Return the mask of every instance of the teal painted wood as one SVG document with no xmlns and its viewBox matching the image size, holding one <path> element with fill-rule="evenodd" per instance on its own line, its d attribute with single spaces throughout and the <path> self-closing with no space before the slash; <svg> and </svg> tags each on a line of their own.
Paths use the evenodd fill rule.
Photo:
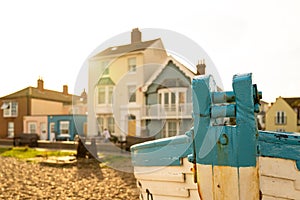
<svg viewBox="0 0 300 200">
<path fill-rule="evenodd" d="M 133 145 L 131 148 L 131 154 L 132 162 L 134 166 L 176 166 L 181 165 L 181 158 L 187 157 L 188 155 L 192 153 L 192 130 L 183 135 L 173 137 L 160 139 L 153 141 L 146 142 L 139 144 Z"/>
<path fill-rule="evenodd" d="M 263 131 L 259 131 L 259 143 L 258 147 L 260 156 L 279 158 L 288 159 L 296 161 L 298 170 L 300 170 L 300 133 L 277 132 Z"/>
<path fill-rule="evenodd" d="M 214 92 L 215 86 L 211 76 L 203 76 L 193 80 L 192 88 L 193 90 L 193 106 L 194 128 L 189 131 L 184 135 L 152 141 L 132 146 L 131 150 L 132 154 L 132 161 L 135 166 L 157 166 L 180 165 L 181 158 L 188 157 L 190 162 L 193 162 L 196 155 L 196 162 L 200 164 L 241 167 L 246 166 L 256 166 L 256 160 L 257 156 L 262 156 L 295 160 L 299 170 L 300 168 L 300 134 L 297 133 L 261 131 L 257 132 L 257 126 L 254 113 L 257 109 L 261 93 L 258 93 L 256 87 L 252 85 L 251 74 L 234 76 L 233 83 L 233 92 Z M 219 121 L 211 116 L 229 116 L 226 112 L 228 108 L 231 117 L 235 112 L 237 126 L 225 126 Z M 195 144 L 196 150 L 194 153 L 192 144 L 193 138 L 193 130 L 195 135 Z M 218 104 L 228 102 L 232 103 L 225 106 L 223 104 L 218 108 Z M 214 109 L 219 109 L 218 114 L 212 114 Z"/>
<path fill-rule="evenodd" d="M 220 94 L 215 91 L 216 86 L 211 76 L 203 76 L 195 78 L 192 82 L 193 98 L 194 120 L 196 155 L 196 162 L 200 164 L 227 166 L 241 167 L 252 166 L 256 166 L 257 142 L 257 133 L 255 115 L 254 117 L 255 106 L 254 91 L 252 83 L 252 74 L 246 74 L 244 75 L 237 75 L 233 77 L 233 88 L 234 98 L 233 97 L 231 92 L 223 93 L 231 99 L 235 99 L 236 103 L 225 106 L 225 110 L 222 108 L 218 109 L 223 112 L 230 111 L 229 115 L 225 113 L 216 116 L 232 116 L 233 110 L 233 104 L 235 108 L 236 126 L 224 126 L 221 122 L 213 118 L 212 110 L 216 110 L 215 106 L 219 104 L 213 104 L 213 98 L 214 94 L 218 94 L 216 102 L 223 102 L 219 99 Z M 224 97 L 224 101 L 227 101 L 228 97 Z"/>
</svg>

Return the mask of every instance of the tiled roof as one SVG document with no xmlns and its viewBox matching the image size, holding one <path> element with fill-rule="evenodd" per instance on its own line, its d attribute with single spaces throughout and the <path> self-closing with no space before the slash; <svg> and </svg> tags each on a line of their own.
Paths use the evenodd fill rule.
<svg viewBox="0 0 300 200">
<path fill-rule="evenodd" d="M 27 96 L 32 98 L 39 99 L 54 101 L 66 103 L 71 104 L 72 102 L 73 97 L 76 98 L 78 98 L 78 96 L 69 94 L 64 94 L 61 92 L 50 90 L 45 89 L 43 90 L 42 91 L 37 88 L 32 87 L 28 87 L 24 89 L 11 94 L 0 98 L 3 100 L 4 99 L 13 99 L 23 97 L 27 97 Z"/>
<path fill-rule="evenodd" d="M 98 85 L 115 85 L 115 84 L 111 79 L 110 77 L 104 77 L 100 78 L 100 80 L 98 81 Z"/>
<path fill-rule="evenodd" d="M 142 42 L 133 43 L 125 45 L 110 47 L 95 55 L 94 57 L 108 56 L 113 55 L 123 54 L 136 51 L 141 51 L 146 49 L 156 42 L 157 41 L 161 40 L 159 39 L 153 39 L 155 40 L 151 40 Z"/>
<path fill-rule="evenodd" d="M 282 98 L 292 107 L 300 107 L 300 97 L 294 97 L 292 98 Z"/>
</svg>

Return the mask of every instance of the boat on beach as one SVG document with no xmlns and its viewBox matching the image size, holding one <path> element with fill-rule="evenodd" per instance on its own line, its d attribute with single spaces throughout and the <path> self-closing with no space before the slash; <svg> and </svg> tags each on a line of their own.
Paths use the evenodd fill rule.
<svg viewBox="0 0 300 200">
<path fill-rule="evenodd" d="M 183 135 L 151 141 L 131 146 L 131 154 L 137 185 L 140 190 L 140 199 L 170 200 L 189 199 L 231 199 L 261 199 L 265 200 L 286 199 L 300 199 L 300 137 L 299 133 L 258 131 L 255 113 L 259 111 L 259 106 L 261 95 L 255 84 L 252 84 L 252 73 L 233 76 L 233 91 L 222 92 L 216 91 L 216 86 L 211 75 L 196 76 L 192 82 L 193 97 L 193 111 L 194 127 Z M 236 123 L 229 126 L 227 122 L 229 118 L 234 118 Z"/>
</svg>

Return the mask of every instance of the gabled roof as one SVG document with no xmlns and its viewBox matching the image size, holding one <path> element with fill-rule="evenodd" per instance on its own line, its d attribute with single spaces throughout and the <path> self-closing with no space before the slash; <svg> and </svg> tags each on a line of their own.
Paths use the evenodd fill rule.
<svg viewBox="0 0 300 200">
<path fill-rule="evenodd" d="M 160 39 L 153 39 L 155 40 L 151 40 L 142 42 L 138 42 L 125 45 L 117 46 L 110 47 L 102 51 L 94 56 L 95 57 L 110 56 L 115 55 L 124 54 L 136 51 L 142 51 L 150 47 L 156 42 L 162 40 Z"/>
<path fill-rule="evenodd" d="M 153 83 L 158 76 L 169 63 L 169 62 L 173 62 L 175 66 L 176 66 L 188 77 L 192 79 L 196 74 L 196 73 L 190 70 L 190 69 L 186 67 L 178 61 L 173 57 L 172 56 L 168 56 L 164 63 L 164 64 L 161 65 L 159 69 L 154 72 L 153 74 L 148 80 L 143 87 L 143 91 L 147 91 L 149 86 Z"/>
<path fill-rule="evenodd" d="M 43 89 L 42 91 L 37 88 L 33 87 L 28 87 L 21 90 L 6 96 L 2 97 L 1 96 L 1 100 L 10 99 L 14 99 L 24 97 L 28 97 L 38 99 L 40 99 L 52 101 L 67 103 L 71 104 L 72 102 L 73 97 L 78 98 L 78 96 L 69 94 L 64 94 L 61 92 L 51 90 Z"/>
<path fill-rule="evenodd" d="M 283 98 L 292 108 L 296 107 L 300 107 L 300 97 L 295 97 L 291 98 Z"/>
</svg>

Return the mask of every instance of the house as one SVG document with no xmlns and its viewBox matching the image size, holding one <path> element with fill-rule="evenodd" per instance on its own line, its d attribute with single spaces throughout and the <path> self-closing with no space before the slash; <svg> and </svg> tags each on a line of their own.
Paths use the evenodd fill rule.
<svg viewBox="0 0 300 200">
<path fill-rule="evenodd" d="M 48 124 L 48 139 L 53 140 L 54 138 L 52 138 L 54 136 L 56 140 L 71 140 L 73 141 L 76 135 L 85 136 L 87 135 L 87 116 L 85 115 L 79 115 L 75 114 L 77 115 L 51 115 L 47 116 Z M 55 134 L 52 136 L 51 133 Z"/>
<path fill-rule="evenodd" d="M 88 133 L 92 135 L 96 135 L 102 132 L 104 128 L 108 128 L 110 132 L 115 135 L 120 135 L 121 131 L 127 133 L 129 128 L 132 135 L 141 136 L 141 112 L 142 106 L 145 102 L 145 98 L 141 88 L 151 76 L 164 62 L 167 57 L 167 53 L 160 38 L 147 41 L 141 41 L 142 36 L 140 31 L 137 28 L 132 30 L 131 37 L 131 43 L 125 45 L 109 47 L 96 55 L 89 59 L 89 79 L 88 114 Z M 114 90 L 123 91 L 113 98 Z"/>
<path fill-rule="evenodd" d="M 266 115 L 266 130 L 284 132 L 300 132 L 300 97 L 290 98 L 278 97 L 267 112 Z"/>
<path fill-rule="evenodd" d="M 146 100 L 143 108 L 142 123 L 144 128 L 142 136 L 146 137 L 155 135 L 158 138 L 168 137 L 183 134 L 193 126 L 192 114 L 191 81 L 195 74 L 171 56 L 169 56 L 165 64 L 161 66 L 161 68 L 157 70 L 147 82 L 142 89 L 145 93 Z M 204 62 L 197 66 L 199 74 L 205 74 L 205 65 Z M 204 71 L 199 73 L 200 69 Z"/>
<path fill-rule="evenodd" d="M 71 114 L 73 109 L 72 103 L 75 98 L 76 101 L 79 97 L 68 93 L 68 86 L 64 84 L 62 92 L 50 90 L 44 88 L 44 81 L 39 78 L 37 82 L 37 87 L 28 87 L 16 92 L 6 96 L 0 98 L 1 107 L 0 116 L 0 138 L 11 138 L 21 133 L 26 132 L 35 132 L 40 135 L 42 133 L 46 135 L 47 127 L 47 115 L 56 115 Z M 32 120 L 34 116 L 36 120 Z"/>
<path fill-rule="evenodd" d="M 110 47 L 97 54 L 89 59 L 89 88 L 90 94 L 88 97 L 88 134 L 95 135 L 102 133 L 104 128 L 108 128 L 111 133 L 116 136 L 123 134 L 131 136 L 144 137 L 152 136 L 161 137 L 167 137 L 180 134 L 189 129 L 192 123 L 191 100 L 191 79 L 197 74 L 167 54 L 161 39 L 157 39 L 146 41 L 141 40 L 142 33 L 137 29 L 133 29 L 131 33 L 131 44 Z M 205 70 L 205 65 L 203 61 L 199 66 L 198 74 L 203 74 Z"/>
</svg>

